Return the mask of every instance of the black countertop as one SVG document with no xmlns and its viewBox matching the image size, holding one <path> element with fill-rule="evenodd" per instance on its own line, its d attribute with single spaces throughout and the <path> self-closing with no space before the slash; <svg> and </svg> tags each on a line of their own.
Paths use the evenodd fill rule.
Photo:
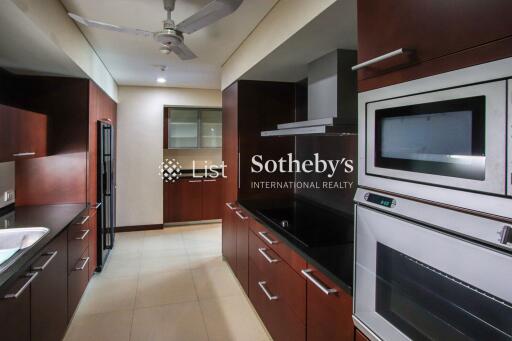
<svg viewBox="0 0 512 341">
<path fill-rule="evenodd" d="M 2 214 L 0 217 L 1 228 L 5 228 L 3 223 L 5 219 L 10 222 L 8 228 L 37 227 L 46 227 L 50 231 L 40 240 L 29 249 L 3 272 L 0 275 L 0 286 L 7 282 L 10 278 L 20 270 L 65 228 L 83 211 L 87 208 L 87 204 L 61 204 L 59 205 L 25 206 L 17 207 L 11 212 Z"/>
<path fill-rule="evenodd" d="M 294 250 L 348 293 L 352 296 L 353 277 L 354 243 L 353 244 L 354 230 L 353 217 L 306 202 L 302 202 L 300 208 L 301 212 L 298 216 L 301 220 L 301 230 L 308 230 L 297 234 L 296 230 L 292 235 L 271 216 L 277 214 L 292 205 L 296 205 L 295 201 L 276 202 L 250 201 L 240 200 L 239 205 L 250 213 L 259 221 L 267 227 Z M 274 210 L 278 213 L 269 213 L 269 209 Z M 326 214 L 332 217 L 326 220 Z M 321 238 L 317 236 L 327 236 L 327 238 Z M 286 219 L 286 214 L 282 213 L 285 218 Z"/>
</svg>

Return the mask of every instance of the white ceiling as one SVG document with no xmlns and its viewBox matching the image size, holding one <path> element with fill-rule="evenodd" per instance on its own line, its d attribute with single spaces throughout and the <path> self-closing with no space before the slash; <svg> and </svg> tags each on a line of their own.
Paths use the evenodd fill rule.
<svg viewBox="0 0 512 341">
<path fill-rule="evenodd" d="M 243 75 L 242 79 L 273 81 L 294 82 L 307 78 L 307 64 L 336 49 L 346 49 L 357 50 L 357 0 L 338 0 L 296 33 Z"/>
<path fill-rule="evenodd" d="M 189 61 L 182 61 L 175 54 L 163 55 L 159 52 L 159 45 L 150 38 L 106 31 L 80 26 L 80 28 L 119 85 L 144 85 L 155 86 L 157 77 L 163 73 L 154 65 L 164 65 L 168 67 L 164 74 L 167 80 L 165 86 L 220 89 L 220 70 L 222 65 L 236 49 L 278 0 L 245 0 L 236 12 L 205 28 L 190 35 L 185 35 L 185 43 L 199 58 Z M 142 29 L 155 32 L 162 30 L 162 22 L 166 16 L 162 0 L 61 0 L 67 10 L 86 18 L 118 25 Z M 190 16 L 211 0 L 177 0 L 173 20 L 178 23 Z"/>
</svg>

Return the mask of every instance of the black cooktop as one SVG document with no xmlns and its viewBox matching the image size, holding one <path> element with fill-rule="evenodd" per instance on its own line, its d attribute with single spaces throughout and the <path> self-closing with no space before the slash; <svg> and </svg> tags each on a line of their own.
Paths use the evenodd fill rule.
<svg viewBox="0 0 512 341">
<path fill-rule="evenodd" d="M 259 213 L 276 225 L 276 228 L 308 247 L 326 246 L 344 244 L 353 242 L 353 229 L 346 226 L 352 227 L 353 223 L 353 218 L 309 202 L 296 199 L 288 202 L 284 206 L 269 208 L 260 208 Z"/>
</svg>

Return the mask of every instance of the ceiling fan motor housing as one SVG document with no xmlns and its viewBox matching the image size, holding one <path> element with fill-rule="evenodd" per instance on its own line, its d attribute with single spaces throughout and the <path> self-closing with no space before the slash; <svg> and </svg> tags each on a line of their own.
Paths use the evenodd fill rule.
<svg viewBox="0 0 512 341">
<path fill-rule="evenodd" d="M 183 41 L 183 34 L 180 32 L 176 30 L 172 29 L 164 29 L 163 31 L 155 33 L 154 39 L 158 42 L 164 45 L 171 46 L 175 46 L 181 44 Z"/>
</svg>

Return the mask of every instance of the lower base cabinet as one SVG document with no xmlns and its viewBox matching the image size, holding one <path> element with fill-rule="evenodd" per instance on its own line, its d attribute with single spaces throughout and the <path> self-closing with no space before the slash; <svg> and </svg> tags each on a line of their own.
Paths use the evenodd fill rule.
<svg viewBox="0 0 512 341">
<path fill-rule="evenodd" d="M 70 320 L 74 313 L 87 286 L 89 279 L 88 263 L 90 258 L 89 257 L 89 251 L 88 246 L 79 259 L 77 260 L 68 277 L 68 320 Z"/>
<path fill-rule="evenodd" d="M 39 271 L 39 275 L 33 282 L 31 286 L 31 340 L 46 341 L 61 340 L 66 332 L 67 322 L 67 235 L 64 231 L 45 248 L 40 257 L 32 267 L 32 271 Z"/>
<path fill-rule="evenodd" d="M 352 296 L 347 293 L 314 267 L 307 263 L 303 258 L 284 243 L 271 231 L 234 203 L 229 203 L 224 209 L 222 235 L 223 233 L 223 254 L 229 265 L 249 297 L 264 324 L 274 340 L 315 341 L 335 340 L 340 341 L 354 341 L 355 329 L 352 320 Z"/>
<path fill-rule="evenodd" d="M 30 341 L 30 317 L 31 309 L 30 305 L 31 299 L 31 293 L 29 289 L 22 290 L 23 286 L 31 279 L 25 274 L 29 274 L 29 269 L 27 269 L 9 285 L 4 289 L 0 291 L 0 320 L 3 327 L 1 333 L 1 339 L 7 341 Z M 6 295 L 11 295 L 19 293 L 18 297 L 5 298 Z"/>
<path fill-rule="evenodd" d="M 313 267 L 309 266 L 305 273 L 307 280 L 307 341 L 314 341 L 335 340 L 348 341 L 354 339 L 354 326 L 352 320 L 352 297 L 336 285 L 324 275 Z"/>
</svg>

